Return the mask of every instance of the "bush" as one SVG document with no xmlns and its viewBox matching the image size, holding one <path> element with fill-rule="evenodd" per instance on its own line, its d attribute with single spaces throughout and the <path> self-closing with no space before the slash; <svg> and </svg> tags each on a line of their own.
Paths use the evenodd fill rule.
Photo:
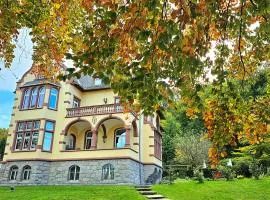
<svg viewBox="0 0 270 200">
<path fill-rule="evenodd" d="M 218 169 L 226 179 L 227 181 L 232 180 L 233 180 L 233 179 L 236 175 L 234 171 L 234 168 L 230 166 L 226 166 L 220 165 L 218 168 Z"/>
<path fill-rule="evenodd" d="M 257 181 L 263 174 L 262 165 L 260 165 L 257 163 L 259 162 L 254 160 L 250 166 L 249 169 L 252 174 L 252 175 Z"/>
<path fill-rule="evenodd" d="M 200 183 L 204 183 L 204 179 L 203 172 L 201 169 L 196 169 L 194 170 L 195 180 L 196 180 Z"/>
<path fill-rule="evenodd" d="M 249 169 L 250 164 L 251 166 L 252 161 L 250 157 L 244 157 L 240 158 L 237 158 L 233 159 L 233 163 L 234 163 L 233 167 L 235 171 L 236 174 L 239 175 L 250 178 L 252 175 Z"/>
</svg>

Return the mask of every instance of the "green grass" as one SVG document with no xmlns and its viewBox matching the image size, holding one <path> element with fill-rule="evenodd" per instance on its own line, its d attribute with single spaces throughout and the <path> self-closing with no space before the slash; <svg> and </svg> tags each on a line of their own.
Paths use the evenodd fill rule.
<svg viewBox="0 0 270 200">
<path fill-rule="evenodd" d="M 270 178 L 265 178 L 261 180 L 247 179 L 228 181 L 207 181 L 202 184 L 197 183 L 194 181 L 186 181 L 178 182 L 174 184 L 170 185 L 157 185 L 153 186 L 153 190 L 154 190 L 167 197 L 173 200 L 270 200 Z"/>
<path fill-rule="evenodd" d="M 9 187 L 0 187 L 0 199 L 7 200 L 145 200 L 133 187 L 127 186 L 17 186 L 15 191 L 13 192 L 10 191 Z"/>
</svg>

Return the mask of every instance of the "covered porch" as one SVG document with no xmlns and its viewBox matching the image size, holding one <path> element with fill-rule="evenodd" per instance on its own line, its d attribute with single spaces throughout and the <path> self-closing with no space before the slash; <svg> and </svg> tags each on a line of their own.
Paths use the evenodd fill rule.
<svg viewBox="0 0 270 200">
<path fill-rule="evenodd" d="M 64 146 L 63 151 L 77 151 L 98 150 L 121 149 L 126 148 L 130 148 L 131 136 L 131 129 L 132 129 L 130 125 L 126 125 L 124 121 L 120 118 L 116 117 L 107 117 L 99 121 L 94 128 L 89 121 L 83 119 L 75 121 L 67 126 L 65 130 L 64 140 L 63 142 Z"/>
</svg>

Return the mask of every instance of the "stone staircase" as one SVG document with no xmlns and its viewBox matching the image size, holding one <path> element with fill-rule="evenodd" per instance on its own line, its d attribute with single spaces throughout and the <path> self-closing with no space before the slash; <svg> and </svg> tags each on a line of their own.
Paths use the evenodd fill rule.
<svg viewBox="0 0 270 200">
<path fill-rule="evenodd" d="M 169 200 L 169 199 L 163 196 L 152 190 L 150 185 L 145 185 L 141 186 L 135 186 L 135 189 L 142 195 L 146 198 L 148 199 L 163 200 Z"/>
</svg>

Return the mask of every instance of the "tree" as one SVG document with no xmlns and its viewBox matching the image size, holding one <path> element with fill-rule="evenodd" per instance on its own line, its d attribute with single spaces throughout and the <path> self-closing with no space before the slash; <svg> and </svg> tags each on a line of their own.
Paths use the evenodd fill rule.
<svg viewBox="0 0 270 200">
<path fill-rule="evenodd" d="M 201 135 L 202 134 L 206 132 L 201 115 L 194 119 L 190 119 L 186 114 L 188 110 L 189 109 L 185 106 L 181 104 L 177 104 L 175 108 L 173 109 L 169 109 L 165 114 L 165 119 L 166 120 L 162 121 L 162 126 L 164 127 L 163 144 L 163 162 L 166 164 L 170 164 L 175 161 L 176 154 L 179 149 L 179 142 L 180 138 L 184 138 L 184 140 L 187 140 L 192 139 L 188 137 L 200 137 Z M 179 162 L 179 157 L 178 160 Z"/>
<path fill-rule="evenodd" d="M 208 150 L 210 145 L 209 141 L 201 140 L 202 135 L 191 135 L 193 134 L 182 137 L 178 137 L 176 141 L 176 159 L 178 162 L 190 165 L 194 167 L 202 166 L 204 161 L 208 161 Z"/>
<path fill-rule="evenodd" d="M 0 128 L 0 160 L 2 160 L 4 154 L 6 141 L 7 137 L 8 130 L 3 128 Z"/>
<path fill-rule="evenodd" d="M 172 91 L 177 91 L 182 100 L 190 106 L 199 102 L 197 92 L 201 90 L 202 85 L 201 80 L 207 81 L 207 69 L 210 69 L 211 73 L 215 78 L 215 85 L 221 89 L 217 90 L 215 99 L 210 100 L 206 110 L 210 110 L 214 112 L 205 112 L 197 105 L 197 110 L 191 109 L 189 114 L 203 113 L 208 130 L 209 139 L 215 141 L 214 145 L 210 152 L 210 157 L 216 160 L 222 152 L 218 148 L 232 142 L 231 138 L 232 132 L 226 137 L 227 130 L 233 111 L 225 105 L 227 100 L 222 101 L 224 92 L 223 86 L 229 88 L 228 78 L 235 78 L 239 80 L 248 80 L 269 58 L 270 52 L 269 37 L 269 4 L 268 0 L 153 0 L 143 0 L 139 1 L 129 0 L 42 0 L 38 1 L 26 0 L 0 0 L 0 57 L 4 60 L 6 67 L 10 66 L 14 56 L 15 41 L 19 34 L 18 30 L 25 27 L 30 28 L 34 46 L 33 65 L 32 72 L 46 75 L 51 79 L 56 79 L 56 75 L 63 79 L 78 77 L 82 74 L 88 74 L 102 78 L 105 83 L 109 83 L 112 87 L 122 98 L 123 104 L 138 112 L 142 107 L 145 113 L 150 113 L 160 108 L 160 101 L 165 100 L 170 106 L 174 103 Z M 265 129 L 260 125 L 266 122 L 264 117 L 253 123 L 253 114 L 250 119 L 245 121 L 244 127 L 253 131 L 259 125 L 259 130 Z M 64 57 L 74 60 L 75 68 L 67 69 L 68 73 L 61 73 L 60 68 Z M 226 127 L 222 130 L 217 131 L 211 126 L 213 119 Z M 214 46 L 215 56 L 214 60 L 209 59 L 208 54 Z M 256 106 L 250 102 L 245 105 L 249 111 L 254 110 Z M 260 104 L 267 99 L 262 99 L 258 101 L 255 114 L 259 114 Z M 246 103 L 239 100 L 237 103 Z M 225 124 L 220 123 L 225 119 Z"/>
</svg>

